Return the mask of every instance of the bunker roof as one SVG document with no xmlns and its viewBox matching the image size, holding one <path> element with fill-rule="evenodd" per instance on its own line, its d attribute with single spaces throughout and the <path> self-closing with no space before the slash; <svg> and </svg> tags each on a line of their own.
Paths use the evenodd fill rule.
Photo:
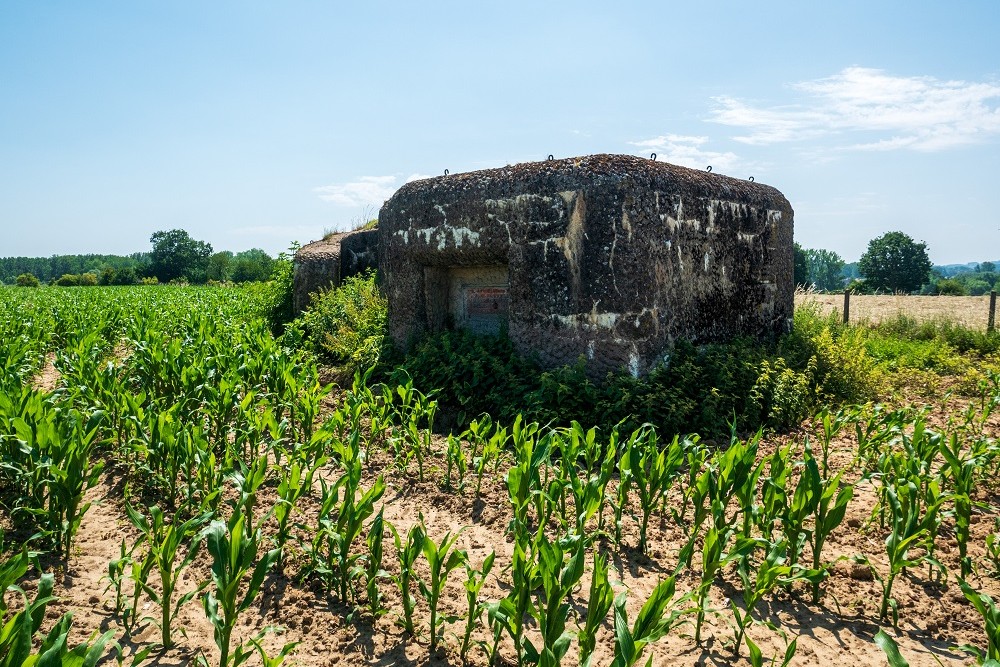
<svg viewBox="0 0 1000 667">
<path fill-rule="evenodd" d="M 703 170 L 693 169 L 630 155 L 597 154 L 588 156 L 555 159 L 511 165 L 505 167 L 447 175 L 413 181 L 402 186 L 386 205 L 432 197 L 436 201 L 514 195 L 530 190 L 553 192 L 580 188 L 585 185 L 614 187 L 627 183 L 632 187 L 644 185 L 652 190 L 742 201 L 751 204 L 775 206 L 775 202 L 787 203 L 779 191 L 770 186 Z"/>
</svg>

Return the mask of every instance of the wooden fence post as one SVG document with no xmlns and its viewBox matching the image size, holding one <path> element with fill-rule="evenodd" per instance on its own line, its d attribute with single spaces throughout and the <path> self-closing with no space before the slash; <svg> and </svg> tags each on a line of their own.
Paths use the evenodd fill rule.
<svg viewBox="0 0 1000 667">
<path fill-rule="evenodd" d="M 850 305 L 850 290 L 845 290 L 844 293 L 843 321 L 845 325 L 849 323 Z"/>
<path fill-rule="evenodd" d="M 993 333 L 995 326 L 995 318 L 996 302 L 997 292 L 993 289 L 990 293 L 990 298 L 988 322 L 987 333 Z"/>
</svg>

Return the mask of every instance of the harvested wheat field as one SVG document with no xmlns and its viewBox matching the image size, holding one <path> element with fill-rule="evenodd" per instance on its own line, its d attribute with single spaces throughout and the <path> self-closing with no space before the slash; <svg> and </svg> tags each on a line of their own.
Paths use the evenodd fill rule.
<svg viewBox="0 0 1000 667">
<path fill-rule="evenodd" d="M 895 318 L 901 315 L 920 321 L 947 320 L 970 328 L 985 330 L 988 322 L 990 296 L 922 296 L 900 295 L 850 295 L 850 318 L 852 323 L 869 322 L 876 323 Z M 826 313 L 835 312 L 843 314 L 844 294 L 821 294 L 806 292 L 798 292 L 795 297 L 796 307 L 814 304 Z"/>
</svg>

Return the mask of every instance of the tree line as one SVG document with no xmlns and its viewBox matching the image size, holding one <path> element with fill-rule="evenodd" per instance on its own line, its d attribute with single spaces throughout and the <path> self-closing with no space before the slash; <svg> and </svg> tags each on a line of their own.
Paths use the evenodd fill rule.
<svg viewBox="0 0 1000 667">
<path fill-rule="evenodd" d="M 857 293 L 903 293 L 965 295 L 983 295 L 994 289 L 1000 277 L 993 262 L 984 262 L 948 276 L 940 269 L 933 266 L 929 257 L 926 242 L 918 242 L 904 232 L 892 231 L 871 240 L 858 262 L 848 264 L 835 252 L 823 249 L 808 249 L 794 243 L 794 280 L 797 287 L 829 292 L 847 289 Z"/>
<path fill-rule="evenodd" d="M 252 249 L 236 253 L 229 251 L 215 252 L 211 244 L 194 239 L 185 230 L 156 231 L 150 238 L 151 250 L 125 256 L 93 254 L 69 255 L 54 255 L 50 257 L 0 257 L 0 283 L 30 286 L 43 283 L 66 286 L 109 285 L 129 285 L 143 283 L 187 282 L 193 284 L 203 284 L 209 282 L 251 282 L 268 280 L 273 272 L 276 259 L 261 249 Z"/>
</svg>

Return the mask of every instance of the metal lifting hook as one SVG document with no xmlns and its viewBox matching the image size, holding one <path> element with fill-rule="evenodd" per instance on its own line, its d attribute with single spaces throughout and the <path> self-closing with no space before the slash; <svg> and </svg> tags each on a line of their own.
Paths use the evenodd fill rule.
<svg viewBox="0 0 1000 667">
<path fill-rule="evenodd" d="M 712 172 L 712 167 L 710 164 L 706 169 L 707 172 Z"/>
</svg>

